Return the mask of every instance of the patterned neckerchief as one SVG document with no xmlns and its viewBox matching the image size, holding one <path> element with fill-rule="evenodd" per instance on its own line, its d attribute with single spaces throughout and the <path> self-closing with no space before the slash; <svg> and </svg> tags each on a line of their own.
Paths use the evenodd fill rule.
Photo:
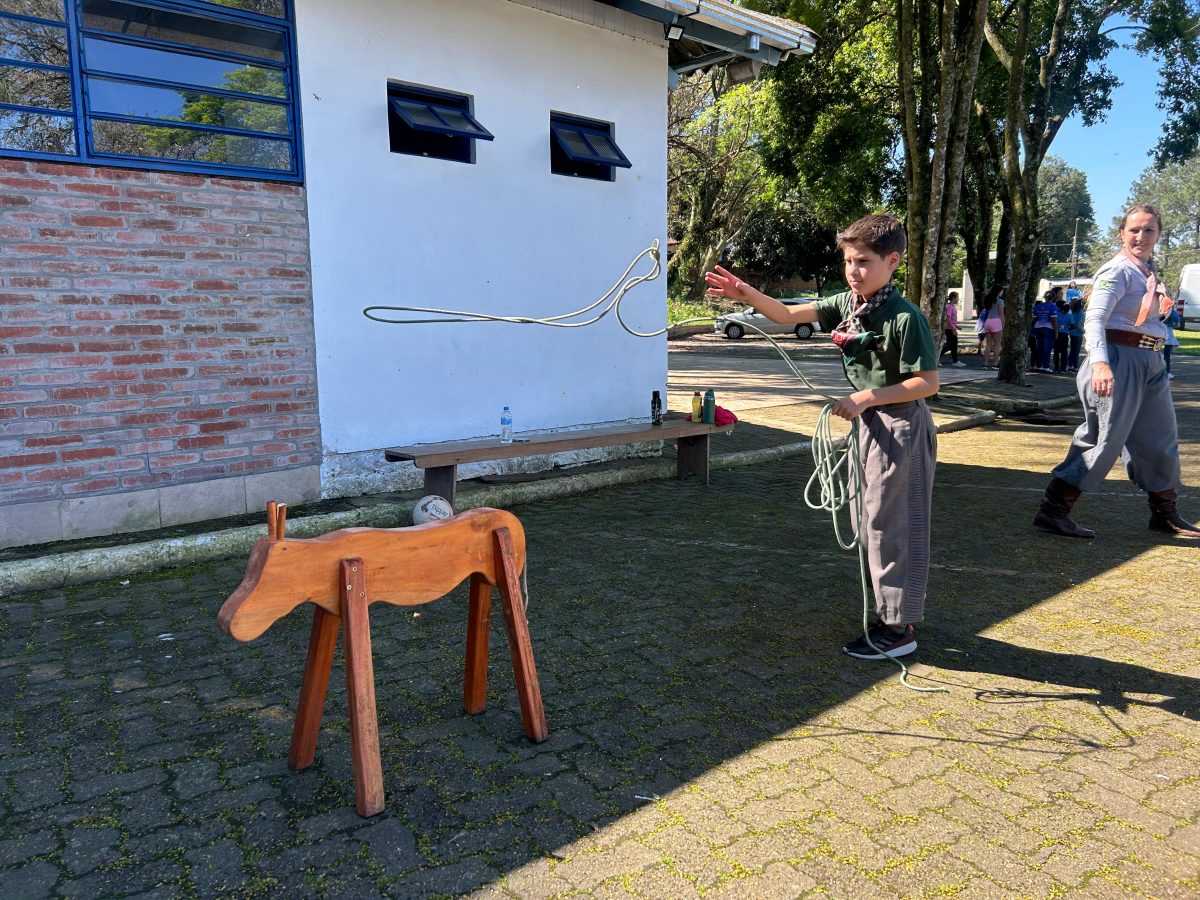
<svg viewBox="0 0 1200 900">
<path fill-rule="evenodd" d="M 856 293 L 852 293 L 852 300 L 858 302 L 848 317 L 835 328 L 831 334 L 832 341 L 847 355 L 847 345 L 856 337 L 865 330 L 865 318 L 878 309 L 890 298 L 895 290 L 894 284 L 890 282 L 869 298 L 864 299 Z"/>
<path fill-rule="evenodd" d="M 1140 306 L 1139 313 L 1135 320 L 1135 325 L 1142 325 L 1146 320 L 1154 306 L 1159 307 L 1156 311 L 1160 316 L 1169 314 L 1174 307 L 1174 302 L 1169 295 L 1165 287 L 1159 280 L 1157 276 L 1157 267 L 1153 259 L 1144 262 L 1122 247 L 1122 254 L 1134 264 L 1146 279 L 1146 289 Z"/>
</svg>

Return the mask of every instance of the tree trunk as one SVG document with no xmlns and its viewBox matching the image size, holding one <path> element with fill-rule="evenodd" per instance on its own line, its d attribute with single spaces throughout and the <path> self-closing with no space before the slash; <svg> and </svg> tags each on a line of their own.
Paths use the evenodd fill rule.
<svg viewBox="0 0 1200 900">
<path fill-rule="evenodd" d="M 942 338 L 951 257 L 955 238 L 972 105 L 988 4 L 983 0 L 965 0 L 961 5 L 953 0 L 936 7 L 912 0 L 899 0 L 898 63 L 901 107 L 904 126 L 909 241 L 906 295 L 925 311 L 939 345 Z M 913 19 L 921 47 L 912 47 Z M 921 78 L 917 79 L 914 66 L 919 55 Z"/>
</svg>

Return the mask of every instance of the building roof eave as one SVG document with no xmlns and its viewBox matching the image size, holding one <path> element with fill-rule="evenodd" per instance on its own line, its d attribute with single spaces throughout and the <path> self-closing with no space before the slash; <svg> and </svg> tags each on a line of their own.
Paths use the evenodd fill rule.
<svg viewBox="0 0 1200 900">
<path fill-rule="evenodd" d="M 699 42 L 774 65 L 792 53 L 809 54 L 815 49 L 817 34 L 805 26 L 792 21 L 746 9 L 726 0 L 637 0 L 630 2 L 620 1 L 615 4 L 638 14 L 647 14 L 668 24 L 682 26 L 686 35 Z M 669 14 L 670 18 L 651 12 L 646 7 Z M 643 7 L 642 12 L 633 7 Z"/>
</svg>

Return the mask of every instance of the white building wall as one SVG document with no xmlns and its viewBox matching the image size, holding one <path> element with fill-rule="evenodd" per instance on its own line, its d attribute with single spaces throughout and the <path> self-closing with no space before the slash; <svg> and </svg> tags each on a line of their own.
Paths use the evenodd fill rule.
<svg viewBox="0 0 1200 900">
<path fill-rule="evenodd" d="M 596 325 L 576 330 L 502 324 L 383 325 L 368 321 L 360 311 L 370 305 L 413 305 L 545 318 L 581 307 L 608 290 L 633 257 L 655 240 L 666 240 L 666 48 L 659 44 L 503 0 L 371 0 L 349 4 L 328 0 L 298 0 L 296 8 L 322 434 L 326 459 L 326 495 L 396 486 L 394 467 L 382 463 L 381 447 L 496 434 L 501 405 L 512 405 L 517 432 L 647 417 L 651 390 L 666 390 L 666 340 L 633 338 L 610 316 Z M 385 90 L 389 79 L 472 95 L 477 119 L 496 136 L 493 142 L 476 142 L 475 165 L 390 153 Z M 634 165 L 608 183 L 550 174 L 548 121 L 552 110 L 615 123 L 615 138 Z M 648 332 L 665 324 L 666 274 L 629 294 L 621 309 L 632 326 Z"/>
</svg>

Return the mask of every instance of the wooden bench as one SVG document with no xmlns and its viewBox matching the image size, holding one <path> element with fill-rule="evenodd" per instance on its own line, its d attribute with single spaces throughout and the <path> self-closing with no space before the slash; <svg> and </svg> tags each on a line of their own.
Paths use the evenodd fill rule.
<svg viewBox="0 0 1200 900">
<path fill-rule="evenodd" d="M 426 493 L 440 495 L 454 505 L 458 464 L 558 453 L 604 446 L 673 439 L 677 442 L 677 478 L 692 474 L 699 476 L 705 484 L 709 483 L 709 436 L 716 431 L 731 433 L 734 426 L 690 422 L 684 415 L 667 415 L 659 426 L 643 423 L 628 425 L 590 427 L 566 432 L 518 434 L 512 443 L 504 444 L 496 437 L 474 440 L 443 442 L 384 449 L 385 459 L 390 462 L 411 461 L 424 471 L 424 489 Z"/>
</svg>

